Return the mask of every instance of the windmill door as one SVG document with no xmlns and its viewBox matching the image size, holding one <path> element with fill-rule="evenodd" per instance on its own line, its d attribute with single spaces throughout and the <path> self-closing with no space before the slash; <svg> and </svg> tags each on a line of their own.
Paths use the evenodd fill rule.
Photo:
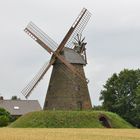
<svg viewBox="0 0 140 140">
<path fill-rule="evenodd" d="M 82 103 L 83 102 L 79 101 L 78 100 L 77 105 L 78 110 L 82 110 Z"/>
</svg>

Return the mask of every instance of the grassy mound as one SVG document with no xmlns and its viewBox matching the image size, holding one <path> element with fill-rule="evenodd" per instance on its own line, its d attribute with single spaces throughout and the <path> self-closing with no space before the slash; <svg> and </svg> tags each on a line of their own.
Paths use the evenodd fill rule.
<svg viewBox="0 0 140 140">
<path fill-rule="evenodd" d="M 99 120 L 99 116 L 105 116 L 108 122 L 112 128 L 132 128 L 132 126 L 117 115 L 113 113 L 109 112 L 101 111 L 38 111 L 40 112 L 35 112 L 29 113 L 21 117 L 14 122 L 8 127 L 23 128 L 63 128 L 104 128 L 104 125 L 101 124 L 103 123 Z"/>
</svg>

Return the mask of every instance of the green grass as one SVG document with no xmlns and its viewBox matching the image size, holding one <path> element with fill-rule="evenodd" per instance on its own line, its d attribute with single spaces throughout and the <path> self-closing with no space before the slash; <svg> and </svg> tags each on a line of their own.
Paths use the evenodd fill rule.
<svg viewBox="0 0 140 140">
<path fill-rule="evenodd" d="M 132 126 L 116 114 L 110 112 L 100 111 L 38 111 L 40 112 L 35 112 L 29 113 L 21 117 L 14 122 L 8 127 L 23 128 L 104 128 L 104 127 L 99 120 L 99 116 L 102 114 L 103 114 L 107 117 L 110 124 L 112 128 L 132 128 Z"/>
</svg>

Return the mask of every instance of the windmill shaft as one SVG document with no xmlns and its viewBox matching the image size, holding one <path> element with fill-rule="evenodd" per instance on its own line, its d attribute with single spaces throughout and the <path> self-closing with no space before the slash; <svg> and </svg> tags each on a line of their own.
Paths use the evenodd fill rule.
<svg viewBox="0 0 140 140">
<path fill-rule="evenodd" d="M 73 33 L 74 29 L 72 26 L 66 35 L 63 40 L 60 44 L 56 51 L 57 53 L 61 51 L 62 51 L 65 46 L 65 45 L 72 33 Z"/>
<path fill-rule="evenodd" d="M 72 27 L 75 28 L 76 28 L 79 23 L 86 12 L 88 10 L 84 8 L 84 10 L 83 8 L 80 14 L 73 24 Z"/>
</svg>

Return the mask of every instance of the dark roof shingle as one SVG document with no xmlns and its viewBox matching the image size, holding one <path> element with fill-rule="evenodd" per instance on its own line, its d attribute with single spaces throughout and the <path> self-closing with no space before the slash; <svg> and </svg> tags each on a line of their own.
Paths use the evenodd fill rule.
<svg viewBox="0 0 140 140">
<path fill-rule="evenodd" d="M 0 100 L 0 107 L 4 108 L 5 109 L 12 115 L 23 115 L 30 112 L 36 111 L 40 111 L 41 109 L 41 107 L 38 101 L 36 100 Z"/>
</svg>

